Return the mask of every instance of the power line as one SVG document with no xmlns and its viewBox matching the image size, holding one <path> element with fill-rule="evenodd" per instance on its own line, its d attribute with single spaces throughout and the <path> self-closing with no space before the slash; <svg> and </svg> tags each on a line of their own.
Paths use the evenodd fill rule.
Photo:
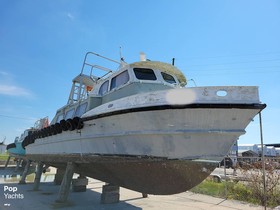
<svg viewBox="0 0 280 210">
<path fill-rule="evenodd" d="M 256 66 L 258 67 L 237 68 L 238 67 L 224 68 L 216 68 L 211 67 L 206 69 L 207 68 L 202 68 L 194 70 L 195 69 L 188 69 L 185 71 L 192 72 L 203 72 L 207 71 L 205 72 L 218 71 L 227 71 L 232 70 L 236 71 L 236 70 L 240 71 L 244 71 L 243 72 L 247 70 L 258 69 L 265 69 L 264 72 L 264 73 L 267 72 L 280 72 L 280 66 Z"/>
<path fill-rule="evenodd" d="M 34 118 L 21 117 L 17 116 L 6 115 L 0 114 L 0 117 L 3 117 L 16 119 L 29 120 L 34 120 Z"/>
<path fill-rule="evenodd" d="M 245 61 L 233 62 L 225 63 L 209 64 L 203 64 L 189 65 L 189 67 L 204 66 L 211 66 L 226 65 L 237 64 L 252 63 L 258 63 L 265 62 L 276 61 L 280 61 L 280 59 L 272 59 L 268 60 L 263 60 L 249 61 Z"/>
<path fill-rule="evenodd" d="M 181 61 L 181 59 L 186 60 L 192 60 L 205 59 L 222 58 L 228 58 L 237 57 L 254 56 L 271 55 L 276 55 L 280 54 L 280 52 L 276 52 L 278 51 L 274 52 L 269 52 L 257 53 L 243 54 L 239 54 L 225 55 L 221 55 L 206 57 L 191 57 L 179 58 Z"/>
<path fill-rule="evenodd" d="M 193 75 L 197 73 L 198 75 L 199 73 L 200 77 L 205 76 L 219 76 L 223 75 L 221 76 L 228 75 L 236 75 L 234 74 L 238 75 L 243 74 L 241 75 L 249 74 L 253 75 L 258 74 L 262 74 L 266 73 L 264 74 L 271 73 L 279 73 L 275 71 L 238 71 L 232 72 L 234 71 L 230 72 L 209 72 L 211 71 L 207 72 L 194 72 L 194 71 L 189 74 L 189 75 Z"/>
</svg>

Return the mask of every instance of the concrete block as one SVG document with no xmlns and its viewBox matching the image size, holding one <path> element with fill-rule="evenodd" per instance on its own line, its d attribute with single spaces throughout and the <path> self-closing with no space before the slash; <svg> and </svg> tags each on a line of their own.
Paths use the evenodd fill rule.
<svg viewBox="0 0 280 210">
<path fill-rule="evenodd" d="M 84 186 L 88 185 L 88 179 L 86 178 L 78 178 L 76 179 L 72 179 L 72 185 L 77 186 L 86 185 Z"/>
<path fill-rule="evenodd" d="M 76 179 L 72 179 L 72 191 L 75 192 L 84 192 L 86 191 L 86 187 L 88 184 L 88 179 L 84 177 L 80 177 Z"/>
<path fill-rule="evenodd" d="M 119 202 L 120 194 L 118 193 L 102 193 L 101 196 L 101 203 L 104 204 L 108 204 L 117 203 Z"/>
<path fill-rule="evenodd" d="M 107 185 L 103 185 L 102 189 L 102 193 L 119 193 L 120 188 L 118 187 L 120 186 L 116 186 L 108 184 Z"/>
<path fill-rule="evenodd" d="M 74 186 L 72 185 L 72 191 L 75 192 L 86 192 L 86 188 L 87 190 L 86 185 L 76 186 Z"/>
<path fill-rule="evenodd" d="M 118 203 L 119 201 L 120 196 L 119 191 L 119 186 L 109 185 L 111 184 L 107 185 L 109 184 L 105 185 L 103 185 L 101 197 L 101 203 L 103 204 L 107 204 Z"/>
</svg>

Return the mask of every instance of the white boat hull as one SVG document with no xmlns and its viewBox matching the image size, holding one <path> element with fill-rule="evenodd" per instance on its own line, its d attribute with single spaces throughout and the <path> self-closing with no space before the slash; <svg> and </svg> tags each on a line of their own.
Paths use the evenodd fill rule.
<svg viewBox="0 0 280 210">
<path fill-rule="evenodd" d="M 100 106 L 86 113 L 82 117 L 84 125 L 82 129 L 71 131 L 67 131 L 43 138 L 36 139 L 34 143 L 30 144 L 26 147 L 26 156 L 31 159 L 61 168 L 65 167 L 67 162 L 72 162 L 77 165 L 75 172 L 144 193 L 155 194 L 170 194 L 179 193 L 190 189 L 205 179 L 228 152 L 235 141 L 245 133 L 245 128 L 250 122 L 265 106 L 258 101 L 257 87 L 212 87 L 210 88 L 195 88 L 153 92 L 126 97 Z M 220 89 L 226 90 L 227 95 L 220 99 L 216 94 Z"/>
<path fill-rule="evenodd" d="M 96 119 L 85 122 L 84 128 L 79 131 L 70 131 L 40 139 L 37 139 L 35 143 L 30 145 L 26 148 L 28 154 L 89 154 L 141 156 L 163 157 L 170 159 L 207 159 L 220 161 L 227 153 L 229 149 L 239 136 L 245 133 L 245 128 L 251 120 L 259 111 L 255 109 L 250 110 L 244 109 L 196 109 L 178 109 L 160 110 L 141 112 L 134 112 Z"/>
</svg>

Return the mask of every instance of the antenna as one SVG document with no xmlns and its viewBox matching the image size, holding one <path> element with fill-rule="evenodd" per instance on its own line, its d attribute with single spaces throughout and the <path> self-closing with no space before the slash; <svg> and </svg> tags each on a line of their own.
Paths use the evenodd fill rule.
<svg viewBox="0 0 280 210">
<path fill-rule="evenodd" d="M 119 49 L 120 47 L 120 60 L 123 60 L 122 53 L 122 47 L 120 45 Z"/>
<path fill-rule="evenodd" d="M 125 66 L 126 64 L 127 66 L 127 64 L 122 56 L 122 48 L 120 45 L 120 64 L 119 69 Z"/>
</svg>

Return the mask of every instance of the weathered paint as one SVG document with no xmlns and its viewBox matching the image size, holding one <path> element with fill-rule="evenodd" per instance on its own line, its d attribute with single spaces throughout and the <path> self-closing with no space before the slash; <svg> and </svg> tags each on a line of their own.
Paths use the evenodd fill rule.
<svg viewBox="0 0 280 210">
<path fill-rule="evenodd" d="M 107 117 L 86 121 L 83 129 L 79 131 L 70 131 L 40 139 L 36 139 L 35 143 L 26 146 L 27 154 L 69 154 L 73 153 L 90 154 L 117 155 L 143 155 L 159 157 L 163 157 L 171 159 L 205 159 L 221 161 L 224 156 L 237 138 L 241 135 L 245 133 L 244 129 L 259 110 L 255 109 L 250 110 L 244 109 L 174 109 L 154 111 L 138 112 L 134 112 Z"/>
<path fill-rule="evenodd" d="M 66 161 L 71 161 L 75 162 L 75 173 L 81 173 L 87 176 L 95 178 L 115 185 L 124 187 L 129 189 L 148 194 L 166 195 L 170 194 L 174 194 L 186 191 L 197 185 L 202 181 L 213 171 L 217 164 L 208 162 L 200 162 L 184 160 L 171 160 L 159 158 L 145 157 L 134 157 L 102 156 L 72 154 L 67 155 L 29 155 L 27 157 L 35 160 L 44 159 L 46 163 L 55 167 L 64 168 L 66 167 Z"/>
</svg>

